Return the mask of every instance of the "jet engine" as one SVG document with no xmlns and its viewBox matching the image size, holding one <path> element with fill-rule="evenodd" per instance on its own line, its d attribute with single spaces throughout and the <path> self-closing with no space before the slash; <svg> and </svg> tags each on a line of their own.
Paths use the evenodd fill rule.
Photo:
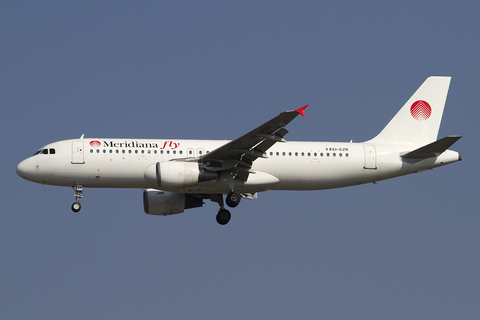
<svg viewBox="0 0 480 320">
<path fill-rule="evenodd" d="M 179 188 L 194 185 L 200 182 L 213 180 L 217 178 L 218 173 L 207 170 L 201 167 L 198 163 L 194 162 L 168 161 L 163 162 L 158 162 L 146 168 L 144 176 L 147 181 L 162 188 Z"/>
<path fill-rule="evenodd" d="M 144 209 L 145 213 L 153 215 L 170 215 L 184 212 L 185 209 L 200 207 L 202 207 L 203 203 L 202 199 L 196 198 L 190 195 L 181 193 L 176 193 L 166 192 L 158 190 L 152 189 L 144 190 L 143 199 Z"/>
</svg>

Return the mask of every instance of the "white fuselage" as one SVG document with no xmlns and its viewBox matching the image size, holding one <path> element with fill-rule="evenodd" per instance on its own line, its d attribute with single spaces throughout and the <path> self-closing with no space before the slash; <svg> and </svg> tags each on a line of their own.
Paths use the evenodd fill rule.
<svg viewBox="0 0 480 320">
<path fill-rule="evenodd" d="M 415 148 L 410 145 L 374 145 L 367 143 L 311 142 L 287 142 L 274 144 L 265 154 L 265 158 L 259 158 L 253 164 L 247 182 L 236 183 L 235 188 L 238 192 L 251 193 L 268 190 L 314 190 L 336 188 L 368 183 L 429 169 L 460 160 L 459 153 L 448 150 L 438 157 L 416 160 L 402 159 L 401 154 Z M 38 154 L 23 161 L 17 167 L 18 174 L 28 180 L 48 185 L 67 186 L 81 185 L 94 188 L 158 188 L 151 180 L 145 179 L 154 164 L 174 159 L 197 158 L 227 143 L 227 140 L 200 140 L 106 139 L 76 139 L 56 142 L 43 147 L 47 152 Z M 218 179 L 186 187 L 162 188 L 162 190 L 186 193 L 229 193 L 230 187 Z"/>
<path fill-rule="evenodd" d="M 284 127 L 298 116 L 305 116 L 306 105 L 295 110 L 285 111 L 234 140 L 128 139 L 84 139 L 64 140 L 47 145 L 31 157 L 18 164 L 16 172 L 25 179 L 43 184 L 74 187 L 76 201 L 72 205 L 72 211 L 79 212 L 81 207 L 80 200 L 83 196 L 83 188 L 142 188 L 144 209 L 147 214 L 168 215 L 180 213 L 187 209 L 201 207 L 205 198 L 217 203 L 221 206 L 215 218 L 220 225 L 226 225 L 232 216 L 224 204 L 233 208 L 237 206 L 242 198 L 254 199 L 257 192 L 269 190 L 315 190 L 345 187 L 373 182 L 434 168 L 461 160 L 459 153 L 447 149 L 462 136 L 448 136 L 437 140 L 439 129 L 451 77 L 428 77 L 377 136 L 363 143 L 321 142 L 286 142 L 284 137 L 289 131 Z"/>
</svg>

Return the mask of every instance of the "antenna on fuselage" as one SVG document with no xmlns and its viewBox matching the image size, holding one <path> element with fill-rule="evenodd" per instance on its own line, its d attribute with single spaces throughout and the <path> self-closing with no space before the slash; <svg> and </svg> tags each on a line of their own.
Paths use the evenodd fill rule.
<svg viewBox="0 0 480 320">
<path fill-rule="evenodd" d="M 84 134 L 82 134 L 80 138 L 81 139 L 83 139 L 84 138 Z"/>
</svg>

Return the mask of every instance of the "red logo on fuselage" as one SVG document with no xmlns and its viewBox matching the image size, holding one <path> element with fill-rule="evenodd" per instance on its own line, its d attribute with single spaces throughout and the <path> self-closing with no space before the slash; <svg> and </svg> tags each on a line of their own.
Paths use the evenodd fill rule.
<svg viewBox="0 0 480 320">
<path fill-rule="evenodd" d="M 412 104 L 411 109 L 410 107 L 410 112 L 413 118 L 419 121 L 424 121 L 428 119 L 431 116 L 432 110 L 430 106 L 426 101 L 422 100 L 418 100 Z"/>
<path fill-rule="evenodd" d="M 97 148 L 101 146 L 101 142 L 96 140 L 92 141 L 91 140 L 90 144 L 92 147 L 96 147 Z"/>
</svg>

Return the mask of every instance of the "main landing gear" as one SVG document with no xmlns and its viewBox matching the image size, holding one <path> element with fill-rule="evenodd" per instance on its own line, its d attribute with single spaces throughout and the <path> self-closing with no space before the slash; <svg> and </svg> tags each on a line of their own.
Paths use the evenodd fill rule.
<svg viewBox="0 0 480 320">
<path fill-rule="evenodd" d="M 227 195 L 225 200 L 227 205 L 233 208 L 239 205 L 241 199 L 241 195 L 237 192 L 232 191 Z"/>
<path fill-rule="evenodd" d="M 75 193 L 74 195 L 76 199 L 76 202 L 73 203 L 71 207 L 72 211 L 76 213 L 80 211 L 81 207 L 80 200 L 83 196 L 83 187 L 82 185 L 78 185 L 75 187 L 71 187 L 74 189 Z"/>
<path fill-rule="evenodd" d="M 221 194 L 216 194 L 211 196 L 211 201 L 217 202 L 218 203 L 220 207 L 219 211 L 216 216 L 216 218 L 217 222 L 221 225 L 226 225 L 229 221 L 231 218 L 231 213 L 227 210 L 224 207 L 223 195 Z M 241 195 L 237 192 L 231 191 L 226 197 L 225 201 L 229 207 L 235 207 L 239 204 L 241 199 Z"/>
<path fill-rule="evenodd" d="M 221 208 L 217 214 L 216 216 L 216 220 L 220 225 L 224 225 L 228 223 L 231 217 L 231 213 L 227 210 L 223 208 Z"/>
</svg>

